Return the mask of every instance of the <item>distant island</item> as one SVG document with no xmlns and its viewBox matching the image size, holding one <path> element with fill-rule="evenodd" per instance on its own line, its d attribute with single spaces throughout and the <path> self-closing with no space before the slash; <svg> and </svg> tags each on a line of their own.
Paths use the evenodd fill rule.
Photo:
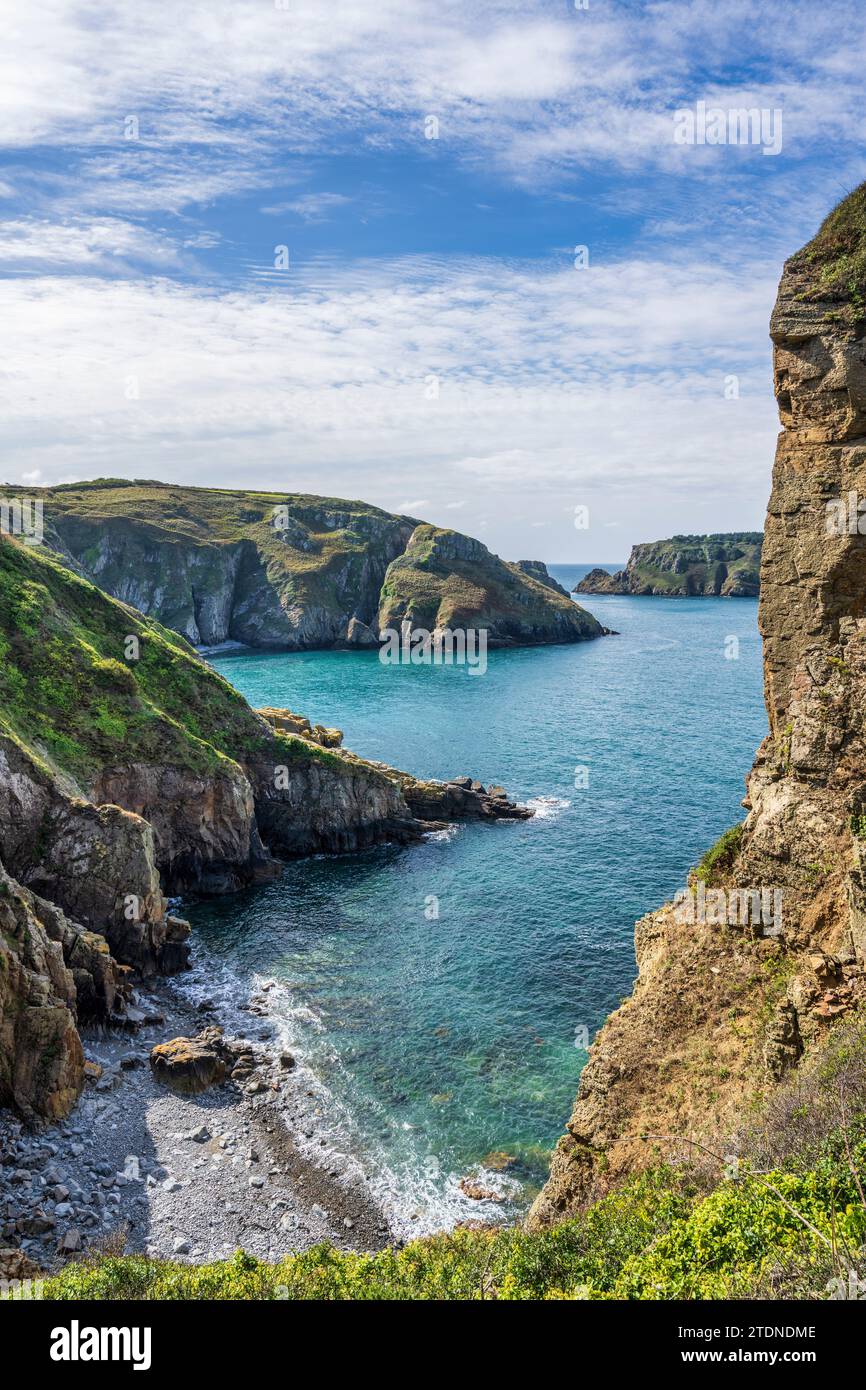
<svg viewBox="0 0 866 1390">
<path fill-rule="evenodd" d="M 758 595 L 761 552 L 763 537 L 761 531 L 704 535 L 677 535 L 667 539 L 634 546 L 625 569 L 612 573 L 600 567 L 592 569 L 574 588 L 573 593 L 684 597 L 691 596 L 753 597 Z"/>
</svg>

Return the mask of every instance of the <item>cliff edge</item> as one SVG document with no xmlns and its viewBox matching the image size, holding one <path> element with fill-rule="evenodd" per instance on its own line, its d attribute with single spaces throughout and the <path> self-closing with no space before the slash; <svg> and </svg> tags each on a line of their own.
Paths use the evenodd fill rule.
<svg viewBox="0 0 866 1390">
<path fill-rule="evenodd" d="M 4 488 L 8 500 L 40 504 L 45 543 L 65 566 L 202 648 L 229 642 L 279 650 L 379 646 L 380 631 L 409 619 L 417 626 L 486 629 L 488 646 L 583 641 L 603 635 L 602 626 L 553 582 L 541 562 L 509 564 L 475 539 L 361 502 L 296 494 L 182 487 L 158 482 L 102 479 L 42 489 Z"/>
<path fill-rule="evenodd" d="M 759 622 L 764 644 L 765 699 L 770 726 L 747 781 L 746 821 L 723 836 L 693 876 L 688 897 L 649 914 L 636 924 L 637 981 L 632 995 L 607 1021 L 592 1046 L 571 1119 L 554 1155 L 549 1181 L 533 1207 L 530 1224 L 548 1225 L 579 1209 L 626 1172 L 677 1152 L 676 1139 L 729 1146 L 781 1079 L 821 1051 L 835 1023 L 863 1007 L 866 947 L 866 519 L 860 531 L 860 499 L 866 497 L 866 184 L 829 215 L 815 239 L 786 263 L 771 323 L 775 390 L 781 422 L 762 553 Z M 773 904 L 770 912 L 742 910 L 742 902 Z"/>
</svg>

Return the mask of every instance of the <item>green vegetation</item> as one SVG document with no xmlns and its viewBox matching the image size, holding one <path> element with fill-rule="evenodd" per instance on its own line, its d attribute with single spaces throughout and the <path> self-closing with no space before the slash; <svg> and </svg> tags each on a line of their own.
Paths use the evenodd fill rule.
<svg viewBox="0 0 866 1390">
<path fill-rule="evenodd" d="M 761 1296 L 787 1267 L 786 1294 L 791 1297 L 826 1296 L 828 1279 L 856 1266 L 866 1234 L 866 1211 L 860 1185 L 866 1174 L 866 1138 L 835 1133 L 807 1165 L 796 1162 L 762 1175 L 744 1169 L 738 1180 L 726 1180 L 707 1195 L 682 1172 L 667 1166 L 645 1172 L 592 1206 L 584 1215 L 546 1231 L 528 1232 L 516 1228 L 453 1232 L 369 1255 L 340 1252 L 325 1244 L 269 1266 L 240 1251 L 228 1261 L 200 1266 L 114 1255 L 72 1263 L 45 1285 L 47 1299 L 241 1299 L 372 1300 L 698 1299 Z"/>
<path fill-rule="evenodd" d="M 858 314 L 866 307 L 866 183 L 859 186 L 840 202 L 824 220 L 815 237 L 792 260 L 794 267 L 808 266 L 818 272 L 808 298 L 831 297 L 845 301 Z"/>
<path fill-rule="evenodd" d="M 598 624 L 564 594 L 557 592 L 515 565 L 503 561 L 478 542 L 451 531 L 426 525 L 417 528 L 408 547 L 387 569 L 380 596 L 379 621 L 382 627 L 396 627 L 404 617 L 425 629 L 465 627 L 487 628 L 494 637 L 530 640 L 542 636 L 597 635 Z"/>
<path fill-rule="evenodd" d="M 341 1252 L 324 1244 L 271 1265 L 239 1251 L 227 1261 L 199 1266 L 118 1254 L 120 1246 L 76 1260 L 45 1284 L 48 1299 L 533 1300 L 537 1299 L 650 1300 L 734 1298 L 801 1299 L 832 1297 L 832 1281 L 866 1277 L 866 1019 L 837 1026 L 821 1052 L 773 1095 L 755 1125 L 730 1141 L 740 1160 L 670 1136 L 670 1159 L 635 1175 L 573 1218 L 551 1229 L 529 1232 L 519 1228 L 463 1229 L 371 1254 Z M 646 1136 L 655 1157 L 665 1136 Z"/>
<path fill-rule="evenodd" d="M 764 536 L 759 532 L 676 535 L 671 538 L 633 546 L 626 569 L 611 575 L 599 570 L 588 576 L 577 586 L 577 592 L 605 592 L 685 596 L 730 595 L 749 596 L 758 594 L 761 551 Z"/>
<path fill-rule="evenodd" d="M 107 479 L 38 491 L 44 508 L 45 543 L 59 558 L 111 595 L 125 600 L 196 643 L 206 645 L 231 637 L 254 646 L 327 646 L 345 641 L 351 616 L 373 631 L 411 616 L 419 626 L 450 625 L 488 627 L 491 637 L 519 641 L 575 640 L 601 635 L 597 622 L 560 592 L 494 555 L 476 540 L 359 502 L 305 495 L 197 488 Z M 7 496 L 32 495 L 26 488 L 7 487 Z"/>
<path fill-rule="evenodd" d="M 695 871 L 695 878 L 711 887 L 718 878 L 731 868 L 741 846 L 743 830 L 743 823 L 738 823 L 724 832 L 710 849 L 702 857 Z"/>
<path fill-rule="evenodd" d="M 104 595 L 89 582 L 69 572 L 41 548 L 29 547 L 4 538 L 0 545 L 0 727 L 49 770 L 67 775 L 85 791 L 102 770 L 134 762 L 176 765 L 203 773 L 262 753 L 274 762 L 274 743 L 286 761 L 303 756 L 342 767 L 342 761 L 297 737 L 271 734 L 235 690 L 194 653 L 184 639 Z"/>
</svg>

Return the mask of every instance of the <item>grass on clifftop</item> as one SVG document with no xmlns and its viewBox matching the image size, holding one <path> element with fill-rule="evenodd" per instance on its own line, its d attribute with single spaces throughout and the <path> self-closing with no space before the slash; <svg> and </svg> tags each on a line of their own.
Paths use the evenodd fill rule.
<svg viewBox="0 0 866 1390">
<path fill-rule="evenodd" d="M 279 748 L 280 760 L 304 757 L 342 766 L 342 761 L 300 739 L 269 732 L 235 689 L 202 661 L 182 638 L 103 594 L 98 588 L 68 571 L 43 550 L 0 537 L 0 727 L 52 770 L 68 774 L 85 791 L 101 770 L 136 762 L 180 766 L 206 774 L 222 763 L 228 765 Z M 139 659 L 128 659 L 128 638 L 138 641 Z"/>
<path fill-rule="evenodd" d="M 549 626 L 558 618 L 574 629 L 583 627 L 588 635 L 595 635 L 599 627 L 595 620 L 566 596 L 540 583 L 537 579 L 482 548 L 480 555 L 467 559 L 453 552 L 452 536 L 458 544 L 466 538 L 441 528 L 426 525 L 418 527 L 406 552 L 393 561 L 387 571 L 380 595 L 379 622 L 382 627 L 396 626 L 405 617 L 427 630 L 473 626 L 496 631 Z"/>
<path fill-rule="evenodd" d="M 859 186 L 840 202 L 824 220 L 817 234 L 794 258 L 794 264 L 805 263 L 819 270 L 814 295 L 826 295 L 846 300 L 858 311 L 866 308 L 866 183 Z"/>
</svg>

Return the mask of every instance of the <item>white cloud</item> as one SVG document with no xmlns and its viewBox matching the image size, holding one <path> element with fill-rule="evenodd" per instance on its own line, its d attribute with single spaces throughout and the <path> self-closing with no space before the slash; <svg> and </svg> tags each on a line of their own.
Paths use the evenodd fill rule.
<svg viewBox="0 0 866 1390">
<path fill-rule="evenodd" d="M 179 266 L 180 260 L 174 245 L 166 238 L 120 219 L 106 218 L 53 221 L 46 218 L 0 219 L 0 265 L 6 270 L 41 270 L 49 274 L 68 266 L 105 270 L 118 270 L 132 263 L 166 268 Z"/>
<path fill-rule="evenodd" d="M 292 200 L 261 208 L 263 213 L 271 215 L 281 215 L 287 212 L 294 213 L 307 222 L 318 222 L 328 220 L 329 214 L 352 200 L 346 195 L 330 192 L 310 192 Z"/>
<path fill-rule="evenodd" d="M 577 502 L 592 501 L 599 523 L 628 516 L 643 531 L 655 512 L 663 534 L 674 502 L 698 522 L 707 507 L 739 508 L 730 525 L 753 523 L 767 488 L 775 427 L 765 335 L 775 278 L 772 271 L 746 281 L 735 271 L 695 262 L 665 267 L 637 260 L 589 272 L 476 260 L 454 265 L 412 259 L 391 264 L 334 266 L 329 279 L 295 280 L 289 295 L 268 288 L 214 292 L 161 280 L 107 283 L 83 276 L 0 283 L 7 344 L 2 376 L 7 451 L 51 482 L 61 475 L 165 476 L 193 483 L 290 488 L 356 497 L 393 506 L 395 477 L 416 501 L 402 508 L 437 520 L 460 505 L 462 530 L 477 529 L 491 499 L 500 509 L 489 539 L 514 554 L 518 538 L 532 522 L 551 522 L 552 545 L 574 547 L 569 515 Z M 724 377 L 734 371 L 740 378 L 740 400 L 723 400 Z M 432 372 L 440 378 L 439 399 L 427 399 L 426 379 Z"/>
<path fill-rule="evenodd" d="M 806 151 L 860 137 L 865 44 L 859 6 L 851 0 L 820 7 L 808 0 L 787 0 L 783 26 L 751 0 L 666 0 L 627 9 L 598 4 L 583 12 L 537 0 L 360 0 L 335 6 L 316 0 L 295 0 L 283 11 L 265 0 L 151 0 L 146 6 L 106 0 L 95 10 L 63 0 L 45 0 L 37 7 L 2 0 L 7 40 L 0 51 L 0 144 L 93 147 L 89 175 L 105 209 L 137 209 L 148 195 L 168 208 L 258 184 L 262 170 L 277 168 L 282 154 L 407 143 L 434 153 L 424 136 L 424 117 L 433 113 L 441 123 L 437 148 L 455 160 L 489 160 L 518 179 L 533 181 L 601 161 L 624 168 L 670 166 L 685 153 L 671 145 L 671 112 L 697 98 L 784 105 L 788 148 Z M 706 80 L 709 72 L 739 71 L 745 56 L 762 76 L 747 89 Z M 716 167 L 729 151 L 687 151 L 694 172 Z M 123 139 L 129 116 L 139 121 L 139 140 Z"/>
<path fill-rule="evenodd" d="M 576 11 L 564 0 L 294 0 L 282 11 L 269 0 L 44 1 L 38 7 L 0 0 L 0 140 L 19 155 L 3 169 L 27 207 L 0 224 L 0 268 L 26 278 L 0 284 L 8 344 L 0 368 L 8 422 L 5 441 L 22 465 L 50 480 L 108 472 L 325 490 L 390 503 L 396 495 L 426 497 L 434 520 L 459 510 L 461 527 L 508 538 L 550 525 L 545 544 L 573 554 L 572 505 L 590 501 L 600 529 L 663 533 L 675 508 L 679 527 L 722 529 L 760 521 L 775 428 L 766 329 L 780 257 L 802 241 L 837 196 L 863 176 L 861 117 L 866 36 L 855 0 L 788 0 L 782 25 L 775 5 L 753 0 L 670 0 Z M 588 188 L 574 177 L 590 169 L 597 221 L 616 239 L 618 219 L 645 220 L 643 254 L 613 263 L 605 245 L 591 246 L 591 272 L 502 261 L 356 263 L 317 261 L 308 282 L 274 268 L 267 245 L 245 247 L 233 262 L 230 219 L 215 263 L 235 288 L 208 289 L 183 283 L 194 254 L 218 245 L 211 203 L 254 194 L 263 211 L 319 223 L 348 203 L 322 156 L 408 148 L 430 162 L 431 178 L 458 163 L 572 204 L 578 243 Z M 700 99 L 712 104 L 783 106 L 785 161 L 801 175 L 770 178 L 760 151 L 674 146 L 672 111 Z M 722 378 L 740 375 L 740 401 L 723 400 Z M 425 377 L 440 377 L 439 399 L 427 400 Z M 425 140 L 425 117 L 438 119 L 438 140 Z M 751 86 L 742 78 L 744 60 L 761 78 Z M 30 171 L 19 154 L 33 147 Z"/>
</svg>

